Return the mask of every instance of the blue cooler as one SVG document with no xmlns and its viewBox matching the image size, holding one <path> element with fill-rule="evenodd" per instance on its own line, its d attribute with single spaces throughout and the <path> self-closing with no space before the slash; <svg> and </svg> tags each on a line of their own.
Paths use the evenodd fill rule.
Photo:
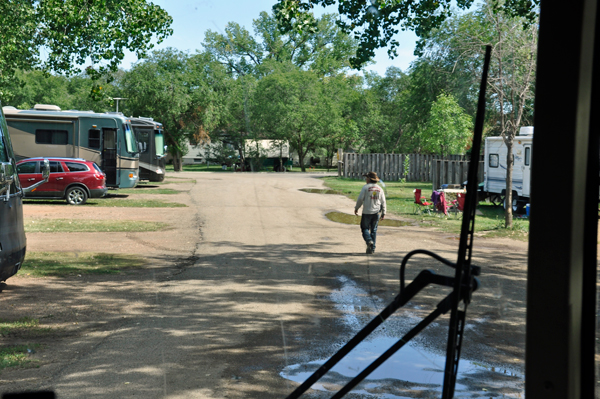
<svg viewBox="0 0 600 399">
<path fill-rule="evenodd" d="M 526 204 L 526 214 L 528 218 L 530 215 L 530 204 L 528 204 L 530 203 Z"/>
</svg>

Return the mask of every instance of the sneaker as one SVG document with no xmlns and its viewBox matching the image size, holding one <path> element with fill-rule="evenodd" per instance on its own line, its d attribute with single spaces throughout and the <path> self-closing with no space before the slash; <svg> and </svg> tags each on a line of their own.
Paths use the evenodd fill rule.
<svg viewBox="0 0 600 399">
<path fill-rule="evenodd" d="M 373 245 L 374 245 L 373 241 L 369 241 L 367 244 L 367 248 L 366 253 L 368 254 L 372 254 L 374 252 Z"/>
</svg>

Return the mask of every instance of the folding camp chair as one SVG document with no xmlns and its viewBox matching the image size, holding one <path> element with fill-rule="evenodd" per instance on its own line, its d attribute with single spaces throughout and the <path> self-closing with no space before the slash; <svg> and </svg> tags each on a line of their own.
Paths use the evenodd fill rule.
<svg viewBox="0 0 600 399">
<path fill-rule="evenodd" d="M 436 204 L 436 210 L 443 213 L 447 216 L 448 214 L 448 210 L 451 206 L 451 205 L 447 203 L 445 194 L 442 190 L 442 192 L 439 192 L 439 199 Z"/>
<path fill-rule="evenodd" d="M 465 198 L 466 200 L 466 194 L 464 193 L 458 193 L 457 195 L 457 199 L 455 205 L 457 211 L 463 212 L 464 208 Z"/>
<path fill-rule="evenodd" d="M 416 189 L 412 192 L 414 192 L 415 200 L 414 202 L 415 206 L 415 213 L 421 213 L 426 212 L 431 215 L 431 207 L 432 203 L 428 202 L 427 203 L 426 197 L 422 196 L 421 195 L 422 190 L 420 189 Z"/>
</svg>

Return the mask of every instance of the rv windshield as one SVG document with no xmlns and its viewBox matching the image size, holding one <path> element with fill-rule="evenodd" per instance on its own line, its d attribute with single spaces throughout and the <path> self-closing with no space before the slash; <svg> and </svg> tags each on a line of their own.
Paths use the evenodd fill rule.
<svg viewBox="0 0 600 399">
<path fill-rule="evenodd" d="M 155 137 L 156 156 L 163 156 L 164 154 L 164 142 L 163 131 L 161 130 L 156 130 Z"/>
<path fill-rule="evenodd" d="M 132 153 L 136 153 L 137 151 L 137 141 L 134 134 L 130 124 L 131 123 L 127 122 L 123 124 L 123 128 L 125 132 L 125 136 L 127 149 L 127 152 Z"/>
<path fill-rule="evenodd" d="M 0 162 L 7 162 L 11 159 L 14 159 L 14 155 L 12 152 L 12 146 L 9 133 L 8 134 L 8 129 L 5 118 L 0 114 Z"/>
</svg>

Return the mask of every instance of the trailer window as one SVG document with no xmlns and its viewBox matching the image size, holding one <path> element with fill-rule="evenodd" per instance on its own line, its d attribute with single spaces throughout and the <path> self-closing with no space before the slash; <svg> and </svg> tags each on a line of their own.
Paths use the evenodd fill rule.
<svg viewBox="0 0 600 399">
<path fill-rule="evenodd" d="M 490 154 L 489 157 L 489 166 L 493 168 L 497 168 L 499 165 L 499 155 L 497 154 Z"/>
<path fill-rule="evenodd" d="M 525 155 L 524 164 L 527 166 L 531 165 L 530 164 L 531 151 L 531 147 L 525 147 Z"/>
<path fill-rule="evenodd" d="M 88 144 L 89 148 L 94 149 L 100 149 L 101 147 L 101 131 L 97 129 L 91 129 L 89 130 L 88 139 Z"/>
<path fill-rule="evenodd" d="M 68 132 L 65 130 L 43 129 L 37 129 L 35 132 L 35 142 L 38 144 L 49 144 L 64 145 L 68 144 Z"/>
</svg>

